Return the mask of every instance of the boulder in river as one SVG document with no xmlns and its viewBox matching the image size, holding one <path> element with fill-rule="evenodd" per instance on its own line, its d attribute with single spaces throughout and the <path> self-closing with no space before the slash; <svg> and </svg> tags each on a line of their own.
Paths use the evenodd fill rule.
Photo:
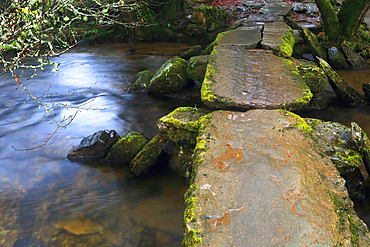
<svg viewBox="0 0 370 247">
<path fill-rule="evenodd" d="M 346 56 L 348 61 L 351 65 L 351 67 L 355 67 L 353 68 L 364 66 L 366 63 L 366 61 L 359 55 L 351 49 L 348 45 L 344 44 L 342 44 L 341 47 L 343 51 Z"/>
<path fill-rule="evenodd" d="M 166 135 L 162 133 L 158 133 L 153 139 L 149 141 L 137 155 L 131 160 L 130 165 L 130 170 L 137 176 L 141 175 L 148 171 L 157 161 L 159 156 L 162 152 L 164 146 L 168 140 L 167 136 Z"/>
<path fill-rule="evenodd" d="M 189 81 L 186 72 L 187 65 L 187 61 L 177 56 L 175 56 L 163 64 L 156 72 L 154 76 L 151 80 L 147 90 L 151 93 L 155 93 L 160 94 L 176 92 L 180 91 L 188 85 Z"/>
<path fill-rule="evenodd" d="M 191 57 L 201 55 L 201 46 L 199 45 L 195 45 L 197 46 L 193 46 L 184 52 L 180 57 L 184 59 L 190 59 Z"/>
<path fill-rule="evenodd" d="M 147 144 L 149 140 L 144 134 L 136 132 L 130 132 L 126 134 L 123 137 L 113 145 L 108 154 L 106 158 L 108 160 L 117 162 L 121 164 L 128 164 L 143 147 Z"/>
<path fill-rule="evenodd" d="M 341 69 L 347 69 L 350 67 L 345 57 L 341 51 L 336 47 L 332 47 L 328 49 L 328 61 L 330 65 L 334 68 Z"/>
<path fill-rule="evenodd" d="M 315 95 L 323 91 L 326 86 L 328 82 L 328 79 L 325 73 L 321 68 L 316 65 L 301 64 L 297 66 L 298 69 L 300 74 L 309 88 L 313 95 Z"/>
<path fill-rule="evenodd" d="M 209 55 L 204 55 L 202 56 L 195 56 L 190 59 L 186 71 L 189 78 L 190 79 L 198 82 L 201 83 L 203 82 L 206 70 L 207 65 L 209 60 Z"/>
<path fill-rule="evenodd" d="M 83 139 L 78 146 L 73 147 L 69 152 L 67 156 L 68 159 L 81 158 L 104 158 L 107 154 L 112 146 L 120 139 L 120 137 L 115 130 L 102 130 L 95 133 L 84 138 Z"/>
<path fill-rule="evenodd" d="M 305 122 L 312 127 L 312 137 L 316 142 L 324 151 L 325 154 L 328 155 L 331 160 L 340 173 L 340 174 L 345 180 L 350 197 L 358 199 L 364 199 L 363 188 L 364 178 L 361 172 L 360 168 L 363 164 L 363 160 L 361 155 L 357 150 L 351 132 L 351 128 L 338 123 L 309 118 L 304 118 Z"/>
<path fill-rule="evenodd" d="M 153 77 L 153 75 L 150 70 L 146 70 L 144 71 L 138 72 L 138 73 L 133 80 L 129 89 L 129 92 L 146 92 L 150 82 Z"/>
<path fill-rule="evenodd" d="M 362 104 L 365 103 L 365 97 L 358 92 L 349 84 L 336 73 L 332 68 L 324 59 L 317 57 L 316 57 L 320 63 L 320 67 L 324 70 L 327 76 L 328 76 L 329 82 L 331 86 L 340 100 L 347 106 L 357 106 Z"/>
</svg>

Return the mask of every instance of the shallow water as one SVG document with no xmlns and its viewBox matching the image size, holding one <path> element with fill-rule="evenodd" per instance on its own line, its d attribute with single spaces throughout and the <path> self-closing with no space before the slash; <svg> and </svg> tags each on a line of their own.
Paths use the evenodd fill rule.
<svg viewBox="0 0 370 247">
<path fill-rule="evenodd" d="M 183 197 L 188 182 L 168 169 L 158 167 L 147 176 L 138 178 L 132 176 L 126 167 L 120 168 L 109 166 L 103 162 L 91 161 L 83 163 L 72 162 L 66 159 L 67 152 L 74 145 L 78 145 L 82 138 L 102 129 L 115 129 L 121 136 L 130 131 L 140 131 L 151 139 L 156 133 L 156 121 L 162 116 L 179 106 L 194 106 L 193 102 L 148 96 L 144 94 L 126 94 L 129 84 L 138 71 L 148 69 L 155 72 L 168 58 L 183 52 L 189 46 L 185 44 L 169 43 L 129 43 L 125 44 L 102 45 L 78 49 L 53 60 L 60 63 L 59 72 L 53 73 L 50 68 L 28 81 L 25 75 L 21 81 L 40 98 L 50 86 L 51 94 L 82 93 L 76 96 L 66 95 L 54 98 L 52 102 L 70 104 L 75 106 L 95 98 L 92 103 L 85 106 L 88 110 L 81 110 L 70 125 L 65 129 L 59 129 L 48 144 L 38 149 L 27 151 L 17 151 L 13 148 L 20 149 L 31 148 L 42 144 L 56 128 L 56 124 L 43 120 L 44 108 L 23 119 L 26 115 L 36 110 L 38 106 L 31 100 L 24 104 L 26 97 L 22 96 L 14 102 L 21 90 L 9 75 L 4 75 L 0 81 L 0 216 L 0 246 L 176 246 L 181 246 L 182 235 L 182 221 L 184 208 Z M 54 110 L 55 118 L 59 121 L 68 116 L 75 114 L 76 109 L 61 109 Z M 91 233 L 78 236 L 70 232 L 74 232 Z M 92 110 L 97 108 L 106 110 Z M 51 102 L 48 98 L 45 103 Z"/>
</svg>

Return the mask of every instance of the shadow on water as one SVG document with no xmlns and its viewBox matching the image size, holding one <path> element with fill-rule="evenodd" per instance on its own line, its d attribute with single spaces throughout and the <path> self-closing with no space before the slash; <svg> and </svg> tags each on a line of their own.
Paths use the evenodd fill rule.
<svg viewBox="0 0 370 247">
<path fill-rule="evenodd" d="M 42 97 L 50 86 L 50 93 L 83 92 L 77 96 L 66 95 L 55 98 L 52 102 L 78 105 L 95 98 L 90 107 L 106 110 L 81 110 L 68 128 L 58 131 L 47 145 L 39 149 L 23 152 L 17 151 L 12 148 L 29 148 L 41 144 L 55 128 L 55 124 L 43 120 L 44 109 L 23 119 L 24 116 L 37 109 L 38 105 L 30 101 L 23 104 L 27 97 L 21 96 L 18 101 L 12 102 L 20 94 L 20 90 L 16 90 L 14 81 L 8 74 L 2 77 L 0 83 L 0 199 L 0 246 L 162 246 L 181 246 L 183 213 L 184 207 L 183 196 L 187 186 L 187 181 L 166 168 L 155 167 L 148 175 L 141 177 L 133 177 L 127 167 L 116 167 L 109 163 L 91 160 L 85 164 L 66 160 L 66 154 L 70 148 L 79 144 L 81 138 L 103 129 L 115 129 L 121 136 L 130 131 L 140 131 L 150 138 L 157 134 L 156 123 L 158 119 L 179 106 L 194 106 L 194 102 L 162 97 L 155 97 L 145 94 L 126 94 L 129 84 L 138 71 L 148 69 L 154 72 L 169 58 L 180 53 L 189 47 L 185 44 L 175 43 L 130 43 L 124 44 L 102 45 L 77 49 L 54 60 L 61 64 L 58 73 L 52 73 L 49 67 L 31 80 L 24 77 L 22 82 L 38 96 Z M 54 111 L 55 116 L 59 121 L 65 116 L 74 114 L 75 110 L 61 108 Z"/>
</svg>

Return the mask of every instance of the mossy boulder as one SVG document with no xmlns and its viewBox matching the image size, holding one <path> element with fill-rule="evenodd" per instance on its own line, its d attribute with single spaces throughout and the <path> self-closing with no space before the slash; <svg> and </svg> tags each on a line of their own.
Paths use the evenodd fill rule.
<svg viewBox="0 0 370 247">
<path fill-rule="evenodd" d="M 144 134 L 136 132 L 130 132 L 126 134 L 120 139 L 120 140 L 113 145 L 108 154 L 106 158 L 106 160 L 113 161 L 117 162 L 121 164 L 128 164 L 143 147 L 147 144 L 149 140 Z"/>
<path fill-rule="evenodd" d="M 175 56 L 163 64 L 156 72 L 153 78 L 152 78 L 148 87 L 148 91 L 151 93 L 160 93 L 158 94 L 177 92 L 182 90 L 188 85 L 189 81 L 186 72 L 187 65 L 187 61 L 177 56 Z"/>
<path fill-rule="evenodd" d="M 184 52 L 180 57 L 184 59 L 190 59 L 191 57 L 201 55 L 201 46 L 199 45 L 195 45 L 197 46 L 193 46 Z"/>
<path fill-rule="evenodd" d="M 351 128 L 338 123 L 309 118 L 304 118 L 305 122 L 312 127 L 312 136 L 318 145 L 323 149 L 325 154 L 328 155 L 340 173 L 341 176 L 346 180 L 346 184 L 349 194 L 352 198 L 361 199 L 364 197 L 363 188 L 364 179 L 361 173 L 360 166 L 361 168 L 363 162 L 361 154 L 357 151 L 351 132 Z"/>
<path fill-rule="evenodd" d="M 207 66 L 209 59 L 209 55 L 204 55 L 202 56 L 195 56 L 190 59 L 186 71 L 189 78 L 190 79 L 201 83 L 203 82 Z"/>
<path fill-rule="evenodd" d="M 153 75 L 150 70 L 147 70 L 139 72 L 138 73 L 134 79 L 133 80 L 129 89 L 129 92 L 143 92 L 147 91 L 148 86 L 150 82 L 153 77 Z"/>
<path fill-rule="evenodd" d="M 351 65 L 351 67 L 360 67 L 365 65 L 366 63 L 366 61 L 359 55 L 351 49 L 348 45 L 344 44 L 342 44 L 341 47 L 343 51 L 346 56 L 348 61 Z"/>
<path fill-rule="evenodd" d="M 201 109 L 190 107 L 179 107 L 172 112 L 165 116 L 160 119 L 159 120 L 157 125 L 160 132 L 166 135 L 168 139 L 176 143 L 182 143 L 195 144 L 199 129 L 207 117 L 208 112 Z"/>
<path fill-rule="evenodd" d="M 361 153 L 364 163 L 367 173 L 370 174 L 370 141 L 367 135 L 357 123 L 353 122 L 351 124 L 351 132 L 354 143 L 357 150 Z"/>
<path fill-rule="evenodd" d="M 131 160 L 130 165 L 130 170 L 137 176 L 141 175 L 148 171 L 157 161 L 159 156 L 162 152 L 164 146 L 168 140 L 167 136 L 166 135 L 162 133 L 158 133 L 153 139 L 149 141 L 139 153 Z"/>
<path fill-rule="evenodd" d="M 346 59 L 342 52 L 336 47 L 332 47 L 328 49 L 328 61 L 330 65 L 334 68 L 341 69 L 347 69 L 350 67 L 346 60 Z"/>
<path fill-rule="evenodd" d="M 321 68 L 324 70 L 329 79 L 329 82 L 339 99 L 347 106 L 357 106 L 362 104 L 365 103 L 365 98 L 335 72 L 332 68 L 324 59 L 317 57 L 318 60 Z"/>
<path fill-rule="evenodd" d="M 313 33 L 307 28 L 302 28 L 301 31 L 303 38 L 304 36 L 305 41 L 308 45 L 310 47 L 311 53 L 312 53 L 314 57 L 319 57 L 325 60 L 327 60 L 327 55 L 325 50 L 314 33 Z"/>
<path fill-rule="evenodd" d="M 323 91 L 326 86 L 328 82 L 328 79 L 324 71 L 319 67 L 315 65 L 306 65 L 302 64 L 296 67 L 298 68 L 300 74 L 303 78 L 307 86 L 309 87 L 312 94 L 315 95 Z"/>
<path fill-rule="evenodd" d="M 193 162 L 192 161 L 192 156 L 194 151 L 195 145 L 184 143 L 175 143 L 173 147 L 169 165 L 173 170 L 177 171 L 180 176 L 185 177 L 189 177 L 191 173 L 192 169 Z"/>
</svg>

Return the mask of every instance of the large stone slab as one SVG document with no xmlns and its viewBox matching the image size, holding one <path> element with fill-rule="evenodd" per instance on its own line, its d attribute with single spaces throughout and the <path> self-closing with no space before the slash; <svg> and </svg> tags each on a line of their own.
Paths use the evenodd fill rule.
<svg viewBox="0 0 370 247">
<path fill-rule="evenodd" d="M 354 211 L 352 202 L 349 198 L 343 180 L 328 157 L 319 153 L 309 135 L 311 129 L 302 119 L 291 113 L 285 111 L 257 109 L 246 112 L 219 111 L 212 113 L 210 122 L 201 132 L 195 151 L 197 165 L 192 184 L 186 194 L 185 228 L 186 232 L 184 242 L 185 246 L 291 246 L 370 246 L 368 228 L 358 217 Z"/>
<path fill-rule="evenodd" d="M 263 32 L 263 38 L 261 44 L 263 49 L 268 50 L 273 50 L 275 55 L 286 56 L 291 56 L 293 53 L 293 47 L 295 43 L 295 38 L 294 38 L 292 30 L 288 25 L 283 22 L 271 22 L 265 24 Z"/>
<path fill-rule="evenodd" d="M 249 48 L 253 49 L 257 47 L 257 45 L 261 40 L 261 33 L 263 26 L 264 25 L 252 24 L 251 25 L 238 28 L 234 30 L 228 31 L 219 36 L 217 40 L 217 45 L 237 45 L 242 46 L 245 48 Z"/>
<path fill-rule="evenodd" d="M 279 1 L 270 1 L 270 2 L 260 9 L 259 12 L 266 15 L 268 14 L 275 15 L 279 15 L 284 16 L 288 15 L 291 10 L 292 10 L 292 6 L 288 3 Z"/>
<path fill-rule="evenodd" d="M 272 109 L 283 108 L 296 109 L 308 103 L 312 97 L 311 92 L 302 79 L 298 74 L 297 68 L 290 60 L 280 57 L 275 56 L 271 53 L 266 52 L 262 50 L 247 50 L 240 47 L 226 46 L 216 46 L 211 54 L 201 92 L 202 101 L 207 105 L 214 108 L 225 109 L 246 109 L 259 108 Z"/>
</svg>

